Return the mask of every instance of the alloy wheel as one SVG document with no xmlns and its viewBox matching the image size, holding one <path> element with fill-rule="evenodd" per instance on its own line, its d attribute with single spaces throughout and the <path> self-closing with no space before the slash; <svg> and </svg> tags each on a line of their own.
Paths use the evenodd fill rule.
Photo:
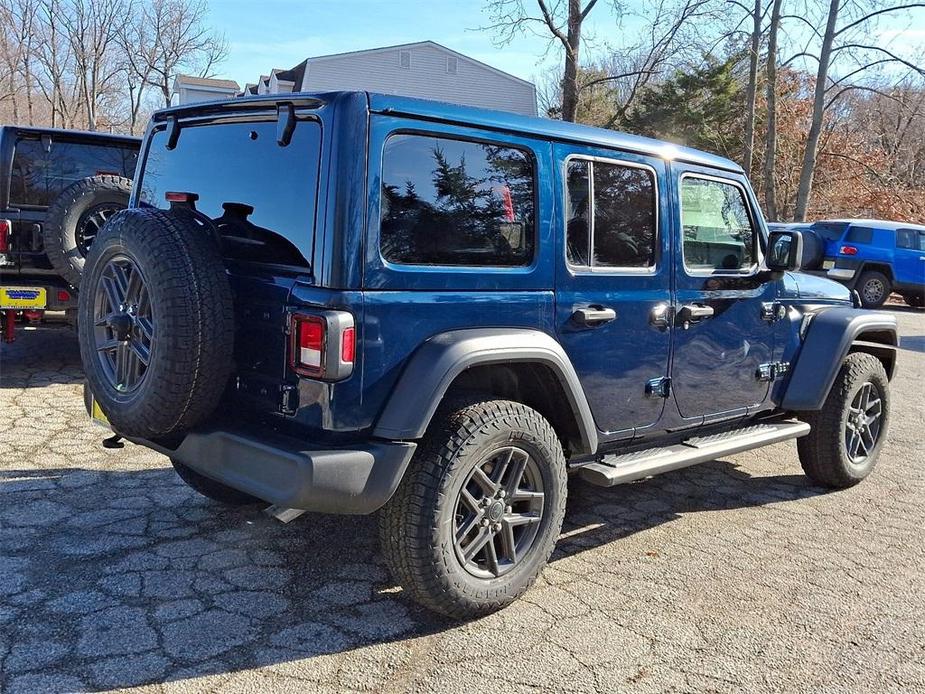
<svg viewBox="0 0 925 694">
<path fill-rule="evenodd" d="M 107 261 L 99 277 L 94 298 L 94 333 L 96 352 L 104 374 L 110 386 L 119 393 L 126 394 L 135 391 L 144 381 L 155 345 L 155 326 L 149 294 L 143 275 L 135 262 L 125 255 L 118 255 Z"/>
<path fill-rule="evenodd" d="M 867 304 L 876 304 L 881 301 L 885 292 L 885 287 L 882 281 L 877 278 L 872 278 L 865 283 L 862 289 L 863 298 Z"/>
<path fill-rule="evenodd" d="M 86 257 L 93 242 L 108 219 L 124 208 L 120 206 L 115 206 L 109 203 L 105 203 L 91 208 L 82 214 L 78 221 L 75 231 L 76 248 L 82 257 Z"/>
<path fill-rule="evenodd" d="M 545 497 L 539 466 L 527 451 L 514 445 L 494 450 L 482 463 L 476 465 L 469 474 L 457 498 L 454 514 L 454 546 L 458 560 L 469 573 L 477 577 L 490 579 L 504 575 L 524 560 L 536 539 L 543 516 Z"/>
<path fill-rule="evenodd" d="M 871 454 L 876 446 L 882 427 L 883 404 L 879 391 L 873 383 L 865 382 L 854 397 L 850 406 L 845 424 L 845 439 L 846 449 L 850 462 L 856 465 L 864 463 Z"/>
</svg>

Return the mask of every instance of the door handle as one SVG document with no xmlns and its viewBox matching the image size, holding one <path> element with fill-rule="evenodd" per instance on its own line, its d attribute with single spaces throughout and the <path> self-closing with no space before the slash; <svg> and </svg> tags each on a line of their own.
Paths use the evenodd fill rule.
<svg viewBox="0 0 925 694">
<path fill-rule="evenodd" d="M 576 309 L 571 316 L 571 320 L 576 324 L 587 327 L 596 327 L 616 319 L 617 315 L 615 309 L 591 306 Z"/>
<path fill-rule="evenodd" d="M 679 319 L 685 328 L 691 323 L 697 322 L 711 318 L 715 313 L 713 307 L 699 304 L 686 304 L 681 306 L 678 315 Z"/>
</svg>

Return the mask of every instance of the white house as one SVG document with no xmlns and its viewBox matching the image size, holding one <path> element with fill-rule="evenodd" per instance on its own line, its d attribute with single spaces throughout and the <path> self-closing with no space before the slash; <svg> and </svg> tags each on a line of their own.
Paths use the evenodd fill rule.
<svg viewBox="0 0 925 694">
<path fill-rule="evenodd" d="M 242 95 L 345 90 L 367 91 L 415 97 L 507 111 L 532 116 L 537 115 L 536 92 L 534 84 L 431 41 L 413 43 L 309 58 L 290 70 L 273 69 L 269 75 L 262 75 L 256 84 L 247 84 Z"/>
<path fill-rule="evenodd" d="M 221 79 L 202 78 L 185 75 L 178 75 L 174 81 L 171 99 L 171 105 L 180 105 L 198 102 L 234 98 L 240 91 L 240 87 L 236 81 Z"/>
</svg>

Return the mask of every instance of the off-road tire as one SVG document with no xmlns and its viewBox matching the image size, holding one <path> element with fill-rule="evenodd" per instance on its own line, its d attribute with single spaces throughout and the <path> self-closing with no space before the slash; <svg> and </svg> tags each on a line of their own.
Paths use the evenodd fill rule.
<svg viewBox="0 0 925 694">
<path fill-rule="evenodd" d="M 869 270 L 862 273 L 856 285 L 856 289 L 859 294 L 863 308 L 868 309 L 876 309 L 881 307 L 889 297 L 892 290 L 889 278 L 881 272 L 874 270 Z M 876 297 L 868 297 L 865 293 L 865 287 L 870 283 L 875 283 L 880 282 L 883 289 L 882 294 Z"/>
<path fill-rule="evenodd" d="M 111 219 L 91 249 L 79 298 L 78 329 L 82 360 L 89 386 L 114 429 L 121 434 L 148 439 L 166 437 L 186 431 L 207 418 L 216 409 L 233 369 L 234 331 L 233 297 L 221 256 L 211 232 L 197 224 L 193 218 L 170 211 L 148 208 L 124 210 Z M 151 304 L 155 340 L 144 379 L 132 394 L 120 393 L 105 376 L 97 356 L 95 329 L 95 297 L 101 272 L 114 257 L 128 257 L 143 273 Z"/>
<path fill-rule="evenodd" d="M 817 232 L 811 229 L 807 229 L 802 232 L 803 242 L 803 257 L 801 258 L 802 270 L 809 270 L 817 269 L 821 267 L 824 259 L 825 243 L 824 239 L 819 236 Z"/>
<path fill-rule="evenodd" d="M 925 306 L 925 294 L 907 294 L 903 296 L 904 301 L 907 305 L 911 307 L 918 308 Z"/>
<path fill-rule="evenodd" d="M 57 272 L 73 286 L 78 288 L 85 265 L 85 256 L 81 253 L 77 238 L 77 228 L 82 216 L 95 208 L 102 206 L 123 209 L 128 206 L 132 182 L 124 177 L 112 175 L 98 175 L 80 180 L 66 188 L 55 200 L 49 208 L 43 230 L 44 248 L 50 262 Z"/>
<path fill-rule="evenodd" d="M 267 506 L 266 502 L 216 481 L 197 472 L 188 466 L 172 458 L 171 462 L 178 476 L 190 487 L 200 494 L 219 503 L 231 506 L 244 506 L 262 504 Z"/>
<path fill-rule="evenodd" d="M 459 401 L 438 410 L 396 493 L 379 514 L 381 549 L 393 576 L 412 597 L 431 610 L 456 619 L 470 619 L 496 611 L 508 605 L 528 590 L 546 564 L 560 532 L 566 501 L 566 464 L 560 441 L 549 422 L 536 411 L 520 403 L 498 400 L 484 400 L 460 406 Z M 532 456 L 541 471 L 546 498 L 539 530 L 528 553 L 507 573 L 495 578 L 477 578 L 464 569 L 454 550 L 452 519 L 458 491 L 469 472 L 495 448 L 516 443 Z"/>
<path fill-rule="evenodd" d="M 875 466 L 888 432 L 890 412 L 889 385 L 888 378 L 882 363 L 875 356 L 865 353 L 851 353 L 844 361 L 821 411 L 806 414 L 803 419 L 811 425 L 811 432 L 797 441 L 799 457 L 803 470 L 812 481 L 822 486 L 839 489 L 853 486 L 867 477 Z M 852 463 L 846 450 L 845 428 L 850 406 L 859 389 L 869 381 L 879 390 L 882 403 L 882 423 L 873 451 L 862 464 Z"/>
</svg>

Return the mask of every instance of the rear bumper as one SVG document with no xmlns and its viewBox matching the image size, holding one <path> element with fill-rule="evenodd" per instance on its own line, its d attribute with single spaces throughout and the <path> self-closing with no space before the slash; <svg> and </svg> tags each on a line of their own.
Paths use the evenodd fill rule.
<svg viewBox="0 0 925 694">
<path fill-rule="evenodd" d="M 0 269 L 0 286 L 11 287 L 44 288 L 47 302 L 44 310 L 59 311 L 78 308 L 78 300 L 76 291 L 61 278 L 39 275 L 24 275 Z"/>
<path fill-rule="evenodd" d="M 415 443 L 372 441 L 347 448 L 312 448 L 288 437 L 257 438 L 245 433 L 226 430 L 190 432 L 176 448 L 168 448 L 146 440 L 128 439 L 158 451 L 206 476 L 233 488 L 282 507 L 327 513 L 350 514 L 369 514 L 379 509 L 389 500 L 399 484 L 416 447 Z"/>
</svg>

